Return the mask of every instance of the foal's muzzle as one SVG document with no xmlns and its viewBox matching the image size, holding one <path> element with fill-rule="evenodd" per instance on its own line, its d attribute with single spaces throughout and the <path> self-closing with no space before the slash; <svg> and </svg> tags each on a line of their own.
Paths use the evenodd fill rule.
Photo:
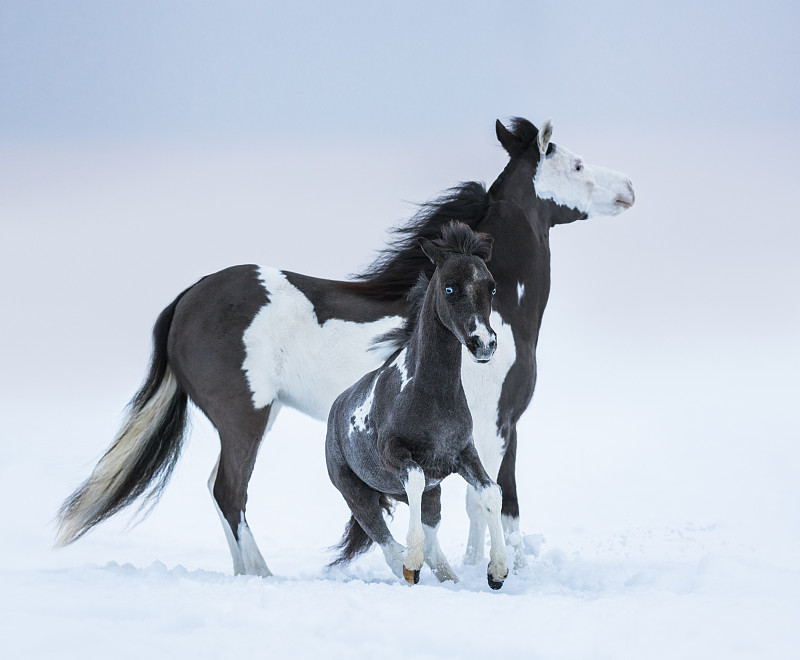
<svg viewBox="0 0 800 660">
<path fill-rule="evenodd" d="M 467 346 L 468 349 L 476 361 L 480 363 L 488 362 L 493 356 L 497 347 L 496 333 L 492 332 L 489 340 L 485 342 L 475 336 L 468 337 Z"/>
</svg>

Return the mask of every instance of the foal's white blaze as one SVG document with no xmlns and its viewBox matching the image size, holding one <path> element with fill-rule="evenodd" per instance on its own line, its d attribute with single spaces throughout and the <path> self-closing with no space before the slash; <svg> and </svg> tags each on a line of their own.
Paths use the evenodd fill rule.
<svg viewBox="0 0 800 660">
<path fill-rule="evenodd" d="M 483 322 L 478 319 L 477 315 L 473 315 L 473 320 L 474 330 L 470 334 L 471 337 L 477 337 L 484 345 L 488 345 L 492 339 L 491 332 Z"/>
<path fill-rule="evenodd" d="M 259 276 L 269 299 L 245 332 L 243 338 L 246 354 L 243 367 L 247 377 L 255 408 L 262 408 L 276 400 L 296 408 L 318 419 L 325 420 L 335 397 L 365 374 L 379 367 L 396 349 L 388 345 L 373 346 L 374 339 L 400 326 L 405 320 L 399 316 L 387 316 L 370 323 L 360 323 L 330 319 L 320 326 L 311 303 L 278 269 L 263 267 L 259 271 Z"/>
<path fill-rule="evenodd" d="M 575 209 L 585 214 L 589 218 L 597 216 L 614 216 L 631 207 L 635 200 L 634 190 L 628 177 L 623 174 L 604 167 L 584 164 L 580 157 L 559 146 L 554 145 L 551 154 L 546 154 L 549 143 L 549 137 L 545 140 L 539 139 L 540 160 L 533 182 L 537 196 L 542 199 L 549 199 L 562 206 Z M 540 138 L 548 129 L 552 134 L 552 124 L 547 120 L 540 132 Z"/>
<path fill-rule="evenodd" d="M 517 287 L 517 291 L 518 305 L 520 305 L 525 292 L 525 287 L 524 283 L 518 282 Z"/>
<path fill-rule="evenodd" d="M 407 537 L 407 547 L 404 562 L 405 567 L 412 570 L 420 570 L 424 562 L 424 552 L 425 534 L 421 518 L 421 500 L 425 485 L 425 477 L 422 469 L 416 468 L 408 471 L 407 479 L 404 485 L 409 505 L 409 527 Z"/>
</svg>

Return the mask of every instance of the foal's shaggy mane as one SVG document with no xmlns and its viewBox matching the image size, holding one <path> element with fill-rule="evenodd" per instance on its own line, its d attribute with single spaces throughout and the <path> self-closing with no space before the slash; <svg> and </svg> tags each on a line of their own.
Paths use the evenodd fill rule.
<svg viewBox="0 0 800 660">
<path fill-rule="evenodd" d="M 430 281 L 426 273 L 420 273 L 417 282 L 405 296 L 409 306 L 408 312 L 403 325 L 388 332 L 378 337 L 373 341 L 373 345 L 394 346 L 398 351 L 408 345 L 417 326 L 425 297 Z M 394 355 L 389 358 L 389 362 L 394 359 Z"/>
<path fill-rule="evenodd" d="M 406 297 L 422 272 L 428 277 L 432 275 L 434 266 L 419 247 L 419 239 L 424 238 L 434 241 L 440 237 L 444 226 L 454 220 L 458 220 L 473 228 L 485 217 L 490 205 L 489 195 L 484 184 L 477 182 L 465 182 L 447 191 L 439 198 L 422 205 L 416 215 L 406 224 L 391 230 L 395 237 L 390 244 L 367 269 L 357 275 L 347 285 L 361 294 L 384 300 L 399 301 Z"/>
</svg>

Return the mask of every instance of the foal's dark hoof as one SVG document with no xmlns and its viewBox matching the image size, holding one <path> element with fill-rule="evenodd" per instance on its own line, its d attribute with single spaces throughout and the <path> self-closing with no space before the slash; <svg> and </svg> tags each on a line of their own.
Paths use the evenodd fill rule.
<svg viewBox="0 0 800 660">
<path fill-rule="evenodd" d="M 503 586 L 505 578 L 502 580 L 494 580 L 491 575 L 492 574 L 487 574 L 488 585 L 489 585 L 491 589 L 495 590 L 499 590 Z M 507 578 L 507 573 L 506 576 Z"/>
<path fill-rule="evenodd" d="M 409 569 L 403 566 L 403 576 L 407 583 L 411 585 L 418 584 L 420 575 L 420 570 L 415 570 Z"/>
</svg>

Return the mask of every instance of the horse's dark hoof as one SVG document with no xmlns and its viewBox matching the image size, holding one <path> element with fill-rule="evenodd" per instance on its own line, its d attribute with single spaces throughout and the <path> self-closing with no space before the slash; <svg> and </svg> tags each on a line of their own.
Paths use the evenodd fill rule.
<svg viewBox="0 0 800 660">
<path fill-rule="evenodd" d="M 407 583 L 411 585 L 418 584 L 420 575 L 420 570 L 415 570 L 409 569 L 403 566 L 403 576 Z"/>
<path fill-rule="evenodd" d="M 507 570 L 502 579 L 498 580 L 494 580 L 490 572 L 487 573 L 487 577 L 488 583 L 491 589 L 495 590 L 499 590 L 503 586 L 504 582 L 508 575 L 508 571 Z"/>
</svg>

